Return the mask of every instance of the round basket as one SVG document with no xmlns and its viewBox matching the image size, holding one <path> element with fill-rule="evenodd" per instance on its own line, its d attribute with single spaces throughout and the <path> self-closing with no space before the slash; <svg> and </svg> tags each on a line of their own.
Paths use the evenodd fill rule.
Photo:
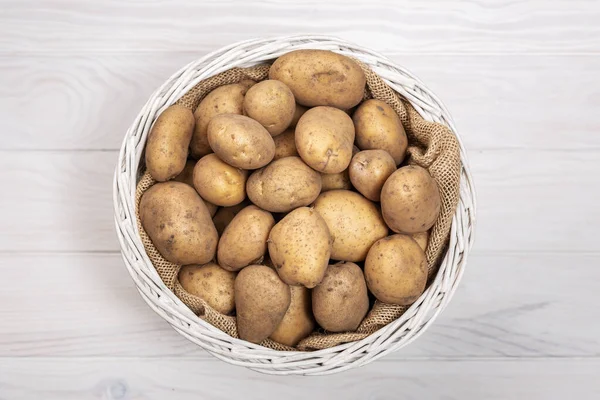
<svg viewBox="0 0 600 400">
<path fill-rule="evenodd" d="M 264 373 L 284 375 L 294 374 L 319 375 L 334 373 L 367 364 L 410 343 L 423 333 L 449 301 L 459 282 L 465 267 L 468 252 L 472 244 L 475 218 L 475 195 L 464 149 L 459 138 L 462 162 L 459 205 L 453 218 L 448 249 L 434 280 L 418 300 L 398 319 L 362 340 L 312 352 L 277 351 L 231 337 L 198 317 L 165 286 L 146 253 L 136 225 L 135 200 L 136 185 L 141 175 L 140 164 L 147 136 L 153 122 L 164 109 L 172 104 L 202 80 L 234 67 L 247 67 L 272 60 L 289 51 L 300 49 L 318 49 L 329 50 L 353 57 L 367 65 L 391 87 L 411 103 L 423 118 L 446 125 L 456 134 L 452 118 L 444 106 L 431 91 L 426 88 L 418 78 L 380 54 L 333 37 L 317 36 L 293 36 L 244 41 L 225 47 L 189 64 L 170 77 L 149 99 L 127 132 L 121 148 L 114 179 L 114 200 L 116 228 L 125 264 L 144 300 L 179 333 L 220 359 L 232 364 L 243 366 Z"/>
</svg>

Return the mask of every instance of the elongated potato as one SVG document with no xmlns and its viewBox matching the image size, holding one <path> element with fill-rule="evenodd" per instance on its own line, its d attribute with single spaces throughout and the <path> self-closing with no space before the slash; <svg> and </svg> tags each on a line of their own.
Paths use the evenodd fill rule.
<svg viewBox="0 0 600 400">
<path fill-rule="evenodd" d="M 260 123 L 272 136 L 276 136 L 284 132 L 290 125 L 293 119 L 296 108 L 294 97 L 290 89 L 282 82 L 275 80 L 266 80 L 258 83 L 248 90 L 244 99 L 244 114 Z"/>
<path fill-rule="evenodd" d="M 364 150 L 355 155 L 352 159 L 348 170 L 351 183 L 363 196 L 372 201 L 380 201 L 380 196 L 383 185 L 387 179 L 396 169 L 396 165 L 394 160 L 389 153 L 384 150 Z"/>
<path fill-rule="evenodd" d="M 223 314 L 229 314 L 235 309 L 234 290 L 234 282 L 237 274 L 234 272 L 227 271 L 214 263 L 210 263 L 203 265 L 186 265 L 181 268 L 178 275 L 178 279 L 184 290 L 191 294 L 201 298 L 217 311 Z"/>
<path fill-rule="evenodd" d="M 175 181 L 182 182 L 189 185 L 189 186 L 194 187 L 193 180 L 193 172 L 196 162 L 192 160 L 188 160 L 182 172 L 173 179 Z M 211 217 L 214 217 L 217 211 L 218 206 L 207 201 L 203 199 L 203 200 L 209 211 Z"/>
<path fill-rule="evenodd" d="M 273 160 L 275 160 L 286 157 L 294 156 L 298 156 L 298 154 L 295 143 L 295 138 L 294 129 L 290 128 L 281 134 L 274 137 L 275 149 L 275 154 Z"/>
<path fill-rule="evenodd" d="M 194 182 L 194 187 L 201 196 L 208 201 L 219 206 L 233 206 L 242 202 L 246 197 L 245 186 L 248 173 L 244 170 L 232 166 L 224 162 L 216 155 L 211 153 L 205 156 L 196 163 L 193 176 Z"/>
<path fill-rule="evenodd" d="M 270 336 L 271 339 L 279 343 L 292 347 L 296 346 L 300 341 L 306 337 L 313 331 L 315 324 L 314 318 L 312 312 L 312 308 L 311 291 L 305 287 L 299 286 L 291 286 L 291 303 L 281 322 Z"/>
</svg>

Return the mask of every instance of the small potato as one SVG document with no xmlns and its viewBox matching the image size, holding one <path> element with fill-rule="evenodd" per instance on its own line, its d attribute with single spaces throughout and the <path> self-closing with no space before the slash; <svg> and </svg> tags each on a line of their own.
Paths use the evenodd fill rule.
<svg viewBox="0 0 600 400">
<path fill-rule="evenodd" d="M 298 157 L 286 157 L 277 160 L 265 167 L 252 173 L 248 179 L 246 190 L 251 201 L 259 207 L 270 212 L 288 212 L 296 208 L 309 205 L 317 198 L 321 189 L 321 175 L 309 167 Z"/>
<path fill-rule="evenodd" d="M 139 207 L 139 213 L 142 226 L 162 256 L 167 260 L 178 265 L 197 264 L 205 264 L 214 258 L 218 239 L 218 235 L 210 216 L 209 211 L 196 191 L 188 185 L 180 182 L 166 182 L 156 184 L 149 188 L 142 196 Z"/>
<path fill-rule="evenodd" d="M 193 182 L 193 172 L 196 162 L 192 160 L 188 160 L 182 172 L 173 179 L 175 181 L 182 182 L 189 185 L 189 186 L 194 187 Z M 207 201 L 203 199 L 204 202 L 208 209 L 212 218 L 217 213 L 218 206 Z"/>
<path fill-rule="evenodd" d="M 331 107 L 316 107 L 307 111 L 300 119 L 295 131 L 295 141 L 298 152 L 304 162 L 314 169 L 320 172 L 330 174 L 342 172 L 347 168 L 352 157 L 352 151 L 355 135 L 354 126 L 350 117 L 341 110 Z"/>
<path fill-rule="evenodd" d="M 294 97 L 290 89 L 282 82 L 275 80 L 266 80 L 258 83 L 248 90 L 244 98 L 244 114 L 260 123 L 272 136 L 276 136 L 284 132 L 290 125 L 293 119 L 296 108 Z"/>
<path fill-rule="evenodd" d="M 380 196 L 383 185 L 387 179 L 396 169 L 396 165 L 394 160 L 389 153 L 383 150 L 365 150 L 358 153 L 353 157 L 349 167 L 349 176 L 353 186 L 364 196 L 368 199 L 374 201 L 380 201 Z"/>
<path fill-rule="evenodd" d="M 269 163 L 273 159 L 275 152 L 275 144 L 270 134 L 264 127 L 254 120 L 246 116 L 233 114 L 222 114 L 212 118 L 208 127 L 208 137 L 209 143 L 212 149 L 223 161 L 232 166 L 248 170 L 261 168 Z"/>
<path fill-rule="evenodd" d="M 424 231 L 426 232 L 421 232 L 410 235 L 419 245 L 423 251 L 427 251 L 426 250 L 428 244 L 429 236 L 429 231 Z"/>
<path fill-rule="evenodd" d="M 410 234 L 427 231 L 433 226 L 440 212 L 441 202 L 439 190 L 436 182 L 424 168 L 414 165 L 409 165 L 399 169 L 389 177 L 382 188 L 381 197 L 381 203 L 383 218 L 390 229 L 397 233 L 406 233 Z"/>
<path fill-rule="evenodd" d="M 148 138 L 145 151 L 145 158 L 146 166 L 151 176 L 157 181 L 161 182 L 169 180 L 181 173 L 185 166 L 188 154 L 188 149 L 194 128 L 194 118 L 192 112 L 188 108 L 177 105 L 172 105 L 162 112 L 153 125 Z"/>
<path fill-rule="evenodd" d="M 268 246 L 270 257 L 281 279 L 289 285 L 302 285 L 308 288 L 313 288 L 322 280 L 330 258 L 332 242 L 328 227 L 322 217 L 312 209 L 307 207 L 301 207 L 292 211 L 273 227 L 269 235 Z"/>
<path fill-rule="evenodd" d="M 294 130 L 295 129 L 291 128 L 273 138 L 275 145 L 275 154 L 273 160 L 275 160 L 286 157 L 294 156 L 298 156 L 298 154 L 295 143 L 295 137 Z"/>
<path fill-rule="evenodd" d="M 322 187 L 321 192 L 325 192 L 331 190 L 341 189 L 350 190 L 352 187 L 350 179 L 348 169 L 336 174 L 321 174 L 322 182 Z"/>
<path fill-rule="evenodd" d="M 237 271 L 248 265 L 260 262 L 264 256 L 267 248 L 267 240 L 270 232 L 275 223 L 273 217 L 269 212 L 262 210 L 254 205 L 250 205 L 242 210 L 236 215 L 225 229 L 219 241 L 217 253 L 218 264 L 225 269 L 231 271 Z"/>
<path fill-rule="evenodd" d="M 247 171 L 232 166 L 224 162 L 216 155 L 212 153 L 205 156 L 196 163 L 193 174 L 194 186 L 198 193 L 205 199 L 210 202 L 219 206 L 233 206 L 243 201 L 246 195 L 245 190 L 246 180 L 248 175 Z"/>
<path fill-rule="evenodd" d="M 296 104 L 295 109 L 294 115 L 292 121 L 290 125 L 290 128 L 295 128 L 298 122 L 301 117 L 308 109 L 308 108 L 298 104 Z"/>
<path fill-rule="evenodd" d="M 406 153 L 408 143 L 406 134 L 403 126 L 396 112 L 388 105 L 384 102 L 379 100 L 371 99 L 362 103 L 354 113 L 353 118 L 354 124 L 356 128 L 356 139 L 358 146 L 361 150 L 378 149 L 387 151 L 392 157 L 397 166 L 403 161 Z"/>
<path fill-rule="evenodd" d="M 269 337 L 276 342 L 292 347 L 296 346 L 300 341 L 309 335 L 313 331 L 315 324 L 312 312 L 312 308 L 311 291 L 305 287 L 299 286 L 291 286 L 291 302 L 289 307 L 281 322 L 276 329 Z"/>
<path fill-rule="evenodd" d="M 188 265 L 181 268 L 178 275 L 178 279 L 184 290 L 191 294 L 201 298 L 206 301 L 209 305 L 221 314 L 229 314 L 235 309 L 234 290 L 234 282 L 237 274 L 233 272 L 227 271 L 214 263 L 209 263 L 204 265 Z"/>
<path fill-rule="evenodd" d="M 234 206 L 227 207 L 223 207 L 219 208 L 213 218 L 214 223 L 218 233 L 220 237 L 225 229 L 237 214 L 244 208 L 250 204 L 246 201 L 245 201 Z"/>
<path fill-rule="evenodd" d="M 312 303 L 314 316 L 319 325 L 329 332 L 342 332 L 355 331 L 369 310 L 369 302 L 367 288 L 361 267 L 348 261 L 328 266 L 323 280 L 312 292 Z"/>
<path fill-rule="evenodd" d="M 425 254 L 416 241 L 409 236 L 397 234 L 378 240 L 370 249 L 365 264 L 365 276 L 369 289 L 380 302 L 394 304 L 409 305 L 415 302 L 425 289 L 427 278 L 427 264 Z"/>
</svg>

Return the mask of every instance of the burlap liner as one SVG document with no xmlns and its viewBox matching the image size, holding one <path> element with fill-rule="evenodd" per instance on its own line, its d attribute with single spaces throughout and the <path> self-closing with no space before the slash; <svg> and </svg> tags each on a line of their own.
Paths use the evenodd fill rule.
<svg viewBox="0 0 600 400">
<path fill-rule="evenodd" d="M 419 165 L 427 169 L 438 184 L 442 202 L 441 213 L 430 233 L 430 238 L 426 252 L 430 279 L 434 276 L 448 241 L 452 219 L 459 200 L 460 159 L 459 146 L 456 138 L 449 128 L 440 124 L 425 121 L 408 102 L 403 99 L 366 66 L 361 64 L 367 78 L 366 98 L 375 98 L 386 102 L 397 112 L 409 137 L 408 162 Z M 166 286 L 199 317 L 233 337 L 238 338 L 235 317 L 221 314 L 213 309 L 202 299 L 186 292 L 179 283 L 177 278 L 180 266 L 169 262 L 161 256 L 142 227 L 137 210 L 142 194 L 155 183 L 147 171 L 138 183 L 136 194 L 136 217 L 141 239 L 149 257 Z M 355 332 L 341 333 L 314 332 L 298 344 L 294 349 L 267 339 L 260 345 L 277 350 L 297 350 L 308 351 L 328 348 L 341 344 L 363 339 L 401 316 L 409 307 L 387 304 L 376 301 L 373 307 Z M 205 96 L 215 88 L 227 84 L 236 83 L 244 79 L 259 81 L 267 78 L 270 65 L 264 64 L 249 68 L 234 68 L 200 82 L 176 102 L 194 110 Z"/>
</svg>

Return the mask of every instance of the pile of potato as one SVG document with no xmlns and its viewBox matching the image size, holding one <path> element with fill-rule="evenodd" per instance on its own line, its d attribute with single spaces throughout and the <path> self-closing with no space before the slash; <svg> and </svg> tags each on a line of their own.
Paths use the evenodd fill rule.
<svg viewBox="0 0 600 400">
<path fill-rule="evenodd" d="M 354 332 L 370 309 L 370 293 L 381 302 L 408 305 L 417 300 L 425 288 L 427 279 L 426 249 L 428 233 L 440 213 L 439 189 L 427 170 L 414 165 L 403 166 L 408 141 L 400 119 L 390 106 L 379 100 L 363 100 L 366 78 L 360 66 L 351 59 L 329 51 L 299 50 L 280 56 L 270 68 L 269 79 L 258 83 L 249 80 L 217 88 L 206 96 L 194 112 L 177 104 L 166 109 L 155 122 L 147 141 L 145 159 L 148 172 L 158 182 L 145 192 L 138 207 L 142 225 L 159 252 L 167 260 L 182 266 L 178 279 L 185 290 L 205 300 L 214 309 L 229 316 L 235 314 L 240 338 L 257 344 L 267 338 L 292 347 L 319 327 L 328 332 Z"/>
</svg>

